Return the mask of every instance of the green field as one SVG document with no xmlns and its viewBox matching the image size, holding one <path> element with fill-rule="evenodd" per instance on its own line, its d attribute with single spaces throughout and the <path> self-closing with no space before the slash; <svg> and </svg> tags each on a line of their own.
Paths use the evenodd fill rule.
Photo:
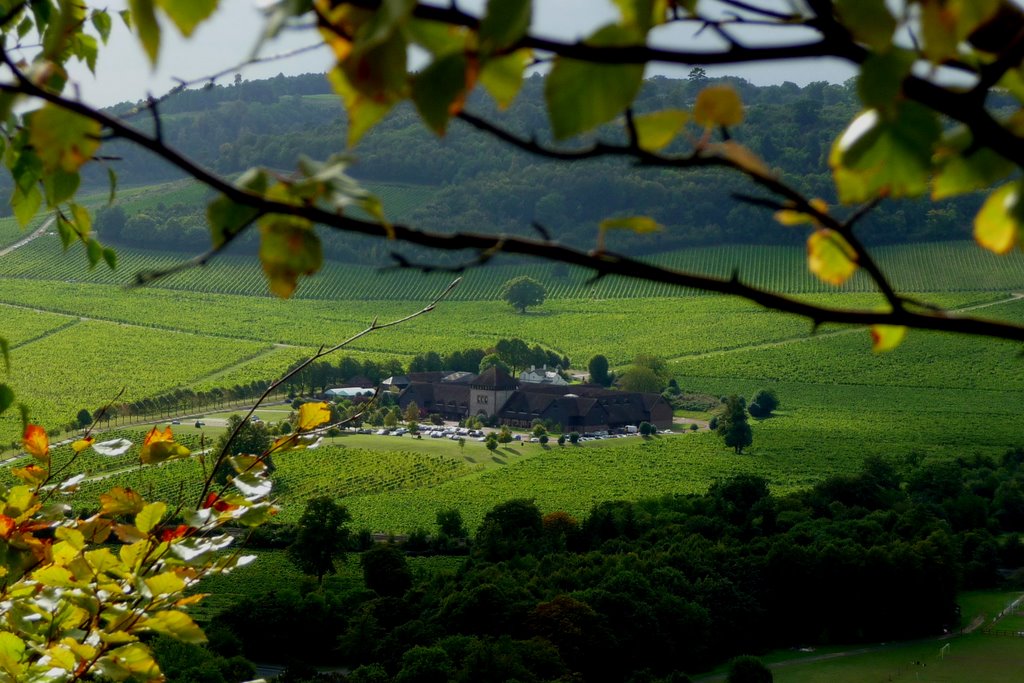
<svg viewBox="0 0 1024 683">
<path fill-rule="evenodd" d="M 759 388 L 774 387 L 783 404 L 775 417 L 753 423 L 754 443 L 745 456 L 735 456 L 710 433 L 608 442 L 564 449 L 525 444 L 490 454 L 474 441 L 461 450 L 453 443 L 342 439 L 334 446 L 285 461 L 279 488 L 286 520 L 296 517 L 302 499 L 319 491 L 345 497 L 359 527 L 400 533 L 431 524 L 437 508 L 458 506 L 473 526 L 488 508 L 508 498 L 529 494 L 547 511 L 563 509 L 580 516 L 597 500 L 702 491 L 713 481 L 739 471 L 764 474 L 779 491 L 806 486 L 830 474 L 855 471 L 864 455 L 941 457 L 977 453 L 996 456 L 1024 440 L 1018 408 L 1024 400 L 1024 375 L 1016 346 L 915 331 L 895 353 L 873 355 L 866 330 L 827 327 L 813 334 L 805 320 L 768 312 L 741 300 L 704 296 L 639 296 L 643 287 L 614 291 L 615 282 L 602 282 L 603 293 L 555 284 L 546 304 L 523 316 L 493 297 L 504 278 L 518 271 L 508 265 L 470 272 L 452 300 L 411 323 L 362 338 L 348 351 L 377 359 L 491 346 L 502 337 L 518 337 L 569 356 L 578 369 L 599 352 L 621 369 L 638 352 L 665 357 L 684 391 L 752 396 Z M 127 290 L 105 279 L 108 271 L 83 269 L 80 258 L 41 257 L 44 243 L 39 240 L 0 259 L 1 333 L 13 346 L 10 382 L 38 420 L 47 425 L 67 423 L 82 406 L 94 410 L 124 387 L 128 401 L 183 387 L 201 390 L 272 379 L 296 360 L 358 332 L 375 319 L 396 319 L 418 309 L 449 279 L 337 265 L 307 284 L 335 292 L 333 300 L 312 298 L 284 301 L 256 294 L 265 286 L 256 267 L 227 261 L 188 275 L 208 291 L 189 291 L 163 286 Z M 968 244 L 891 247 L 885 257 L 904 260 L 927 300 L 952 309 L 980 305 L 972 314 L 1016 321 L 1024 320 L 1024 300 L 1011 295 L 1024 289 L 1021 256 L 996 261 Z M 712 271 L 738 259 L 765 284 L 775 284 L 827 305 L 864 308 L 878 304 L 877 295 L 854 292 L 819 294 L 788 270 L 803 259 L 801 251 L 750 247 L 731 251 L 707 249 L 662 257 L 678 266 L 696 258 Z M 127 472 L 125 481 L 158 493 L 190 492 L 197 468 L 173 462 L 154 475 Z M 931 257 L 947 258 L 955 269 L 977 270 L 994 288 L 963 289 L 965 280 L 925 270 Z M 0 441 L 17 438 L 18 420 L 10 411 L 0 421 Z M 373 469 L 375 456 L 381 472 L 360 484 L 351 479 Z M 133 268 L 130 251 L 116 277 L 127 280 Z M 550 277 L 550 266 L 533 264 L 524 270 Z M 87 485 L 82 492 L 95 495 L 106 480 Z M 141 189 L 131 201 L 151 201 Z M 332 473 L 318 482 L 313 469 Z M 384 292 L 376 299 L 361 298 L 370 291 Z M 69 269 L 64 277 L 45 264 Z"/>
<path fill-rule="evenodd" d="M 773 670 L 775 683 L 886 683 L 890 681 L 918 681 L 932 683 L 1002 683 L 1015 680 L 1024 666 L 1024 645 L 1019 638 L 997 637 L 974 634 L 945 641 L 928 641 L 915 644 L 897 644 L 880 650 L 822 661 L 811 661 L 780 666 Z M 939 651 L 946 641 L 951 646 L 944 657 L 939 657 Z"/>
</svg>

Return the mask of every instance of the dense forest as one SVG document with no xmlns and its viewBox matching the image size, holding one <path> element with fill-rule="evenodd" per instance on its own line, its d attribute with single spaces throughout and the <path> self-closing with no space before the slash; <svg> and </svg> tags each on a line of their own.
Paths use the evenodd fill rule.
<svg viewBox="0 0 1024 683">
<path fill-rule="evenodd" d="M 581 522 L 557 510 L 544 516 L 530 500 L 509 501 L 492 509 L 466 547 L 457 510 L 437 515 L 441 530 L 411 533 L 404 547 L 373 544 L 367 531 L 359 534 L 366 587 L 334 592 L 314 584 L 245 598 L 216 618 L 208 629 L 212 652 L 228 658 L 242 656 L 264 661 L 295 662 L 285 681 L 305 680 L 313 665 L 350 667 L 349 681 L 680 681 L 740 653 L 760 653 L 772 648 L 933 636 L 961 627 L 956 591 L 992 587 L 1012 578 L 1007 570 L 1024 564 L 1024 451 L 1014 450 L 997 461 L 986 457 L 923 461 L 915 455 L 900 462 L 868 459 L 859 474 L 834 476 L 805 491 L 782 496 L 771 494 L 765 479 L 745 474 L 714 484 L 706 494 L 598 504 Z M 406 565 L 405 552 L 469 553 L 458 571 L 415 577 Z M 176 679 L 191 681 L 200 656 L 186 650 L 160 661 Z M 262 528 L 253 543 L 278 548 L 297 537 L 295 528 Z"/>
<path fill-rule="evenodd" d="M 475 230 L 483 226 L 494 232 L 531 233 L 536 221 L 565 243 L 592 245 L 599 221 L 608 216 L 640 213 L 652 216 L 667 228 L 661 235 L 610 235 L 610 247 L 638 254 L 726 242 L 763 244 L 800 243 L 805 235 L 775 223 L 769 210 L 736 200 L 733 193 L 758 194 L 744 180 L 724 171 L 701 169 L 689 172 L 637 167 L 610 157 L 570 163 L 543 159 L 521 152 L 456 120 L 442 139 L 428 132 L 410 107 L 399 107 L 352 150 L 352 174 L 363 181 L 411 184 L 419 190 L 413 206 L 392 206 L 391 218 L 438 230 Z M 163 139 L 197 161 L 229 176 L 255 165 L 290 171 L 297 153 L 316 158 L 343 147 L 346 121 L 323 75 L 311 74 L 182 91 L 159 104 Z M 812 83 L 802 88 L 791 83 L 760 88 L 739 79 L 728 78 L 746 104 L 746 120 L 730 132 L 803 193 L 832 200 L 835 195 L 827 162 L 832 141 L 858 108 L 854 84 Z M 969 196 L 947 201 L 885 201 L 860 224 L 862 239 L 871 244 L 966 238 L 981 197 Z M 97 225 L 104 239 L 115 244 L 197 251 L 207 245 L 201 202 L 177 203 L 169 197 L 157 210 L 104 210 Z M 529 78 L 515 104 L 502 113 L 486 95 L 474 94 L 467 108 L 522 137 L 551 143 L 543 105 L 542 78 Z M 135 148 L 114 141 L 103 149 L 120 159 L 112 164 L 124 185 L 158 183 L 179 177 L 175 170 Z M 698 91 L 713 81 L 700 78 L 679 79 L 648 79 L 637 103 L 637 113 L 667 107 L 689 107 Z M 328 255 L 339 260 L 367 260 L 366 242 L 329 238 L 325 244 Z M 598 139 L 623 142 L 621 126 L 608 125 L 584 139 L 565 144 L 577 148 Z M 113 108 L 144 128 L 153 125 L 148 112 L 131 114 L 131 104 Z M 89 181 L 98 185 L 106 182 L 105 170 L 97 168 Z"/>
</svg>

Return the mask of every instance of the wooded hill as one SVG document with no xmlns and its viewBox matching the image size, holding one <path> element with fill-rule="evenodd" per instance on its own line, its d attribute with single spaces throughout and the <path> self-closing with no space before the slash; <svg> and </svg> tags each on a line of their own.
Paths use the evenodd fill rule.
<svg viewBox="0 0 1024 683">
<path fill-rule="evenodd" d="M 710 169 L 675 171 L 632 166 L 618 159 L 604 158 L 570 163 L 537 158 L 456 121 L 443 139 L 428 132 L 410 107 L 399 107 L 354 148 L 352 174 L 363 181 L 409 184 L 410 202 L 384 202 L 390 218 L 437 230 L 476 230 L 528 234 L 536 220 L 562 241 L 579 246 L 593 245 L 599 221 L 611 215 L 649 214 L 667 228 L 655 235 L 609 234 L 609 248 L 636 254 L 720 243 L 800 244 L 805 231 L 779 226 L 769 210 L 735 200 L 733 193 L 757 194 L 757 190 L 732 173 Z M 159 105 L 164 139 L 193 159 L 226 175 L 255 165 L 290 170 L 298 153 L 316 158 L 344 146 L 345 124 L 342 108 L 322 75 L 309 74 L 180 92 Z M 858 108 L 854 83 L 756 87 L 741 79 L 729 78 L 746 105 L 746 121 L 729 132 L 802 192 L 834 202 L 834 189 L 827 161 L 832 142 Z M 973 195 L 946 201 L 885 201 L 858 226 L 863 240 L 872 244 L 968 238 L 981 197 Z M 207 245 L 203 202 L 174 200 L 170 195 L 158 210 L 141 211 L 127 204 L 123 214 L 104 212 L 97 225 L 103 238 L 112 243 L 196 251 Z M 472 97 L 467 110 L 496 122 L 517 135 L 550 144 L 540 77 L 529 78 L 515 103 L 503 113 L 482 93 Z M 124 185 L 159 183 L 180 177 L 175 170 L 139 150 L 115 141 L 104 151 L 121 157 L 113 166 Z M 713 81 L 695 78 L 678 80 L 659 77 L 647 81 L 637 104 L 638 113 L 658 108 L 691 106 L 697 92 Z M 367 251 L 351 237 L 326 240 L 326 253 L 335 259 L 367 261 Z M 607 126 L 585 139 L 572 141 L 568 147 L 585 146 L 598 139 L 622 142 L 621 127 Z M 106 183 L 106 171 L 96 165 L 89 180 L 98 186 Z M 141 127 L 152 126 L 150 114 L 144 111 L 130 117 Z M 133 107 L 123 103 L 112 110 L 125 116 Z"/>
</svg>

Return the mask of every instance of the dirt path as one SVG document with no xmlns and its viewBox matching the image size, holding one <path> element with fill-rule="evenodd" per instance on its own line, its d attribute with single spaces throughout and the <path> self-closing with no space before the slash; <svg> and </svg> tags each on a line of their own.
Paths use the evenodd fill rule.
<svg viewBox="0 0 1024 683">
<path fill-rule="evenodd" d="M 0 250 L 0 258 L 31 242 L 44 234 L 54 221 L 54 217 L 49 217 L 41 226 L 31 233 L 14 243 Z"/>
<path fill-rule="evenodd" d="M 680 360 L 689 360 L 745 351 L 773 348 L 791 344 L 812 341 L 832 337 L 859 333 L 863 333 L 867 328 L 861 327 L 854 327 L 818 333 L 806 336 L 788 338 L 774 341 L 704 352 L 683 355 L 670 358 L 669 362 Z M 958 314 L 1019 301 L 1024 299 L 1024 293 L 1011 293 L 1005 298 L 994 301 L 977 304 L 947 311 L 952 314 Z"/>
</svg>

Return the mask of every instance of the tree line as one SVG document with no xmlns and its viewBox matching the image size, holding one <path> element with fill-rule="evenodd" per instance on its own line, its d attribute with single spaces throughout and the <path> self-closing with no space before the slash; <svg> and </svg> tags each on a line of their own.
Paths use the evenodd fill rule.
<svg viewBox="0 0 1024 683">
<path fill-rule="evenodd" d="M 676 495 L 634 502 L 612 501 L 596 505 L 582 521 L 558 510 L 544 515 L 531 500 L 514 500 L 494 507 L 471 537 L 456 510 L 441 511 L 434 533 L 410 533 L 406 548 L 373 544 L 367 530 L 352 534 L 353 548 L 360 548 L 366 588 L 332 589 L 330 582 L 246 597 L 215 618 L 208 630 L 212 644 L 223 638 L 235 644 L 223 653 L 286 661 L 300 654 L 311 664 L 351 667 L 350 681 L 426 680 L 412 677 L 414 669 L 431 670 L 438 680 L 566 680 L 680 681 L 737 655 L 799 645 L 864 642 L 937 635 L 961 626 L 955 595 L 961 590 L 1023 585 L 1024 574 L 1024 450 L 1017 449 L 998 459 L 980 456 L 923 461 L 915 455 L 898 462 L 869 458 L 858 473 L 832 476 L 808 490 L 774 496 L 763 478 L 745 474 L 718 482 L 702 495 Z M 459 571 L 416 576 L 408 568 L 404 551 L 468 552 L 454 537 L 466 535 L 470 553 Z M 268 527 L 257 538 L 292 539 L 299 531 Z"/>
<path fill-rule="evenodd" d="M 495 231 L 528 235 L 534 222 L 556 229 L 568 245 L 592 246 L 599 222 L 610 215 L 644 212 L 666 227 L 664 233 L 609 235 L 609 246 L 627 253 L 642 254 L 689 246 L 726 243 L 800 244 L 801 232 L 781 229 L 761 206 L 732 202 L 732 194 L 743 191 L 743 180 L 723 171 L 681 176 L 669 170 L 645 169 L 614 158 L 588 160 L 586 166 L 536 158 L 455 121 L 442 142 L 426 131 L 412 106 L 399 106 L 352 150 L 357 161 L 350 171 L 361 180 L 411 183 L 436 189 L 431 199 L 420 205 L 392 207 L 388 216 L 438 230 L 473 230 L 485 224 Z M 308 96 L 329 93 L 326 79 L 312 74 L 180 92 L 162 103 L 162 133 L 166 141 L 211 168 L 230 175 L 254 165 L 290 170 L 297 153 L 315 156 L 344 136 L 346 125 L 337 106 Z M 660 108 L 691 106 L 698 91 L 711 83 L 727 82 L 737 90 L 746 106 L 747 118 L 734 135 L 804 194 L 836 201 L 827 162 L 831 142 L 860 107 L 854 83 L 756 86 L 741 79 L 671 79 L 660 77 L 646 81 L 635 105 L 637 113 Z M 981 197 L 967 195 L 946 201 L 884 202 L 861 222 L 860 233 L 867 244 L 967 238 Z M 97 230 L 110 243 L 148 248 L 196 251 L 209 243 L 202 210 L 193 203 L 168 201 L 162 211 L 108 209 L 97 216 Z M 551 140 L 543 102 L 543 80 L 527 78 L 520 96 L 507 111 L 500 111 L 484 96 L 471 95 L 469 108 L 518 134 L 536 133 L 540 141 Z M 153 161 L 139 149 L 115 141 L 110 147 L 119 157 L 117 172 L 135 182 L 159 182 L 179 178 L 182 174 Z M 324 236 L 325 255 L 336 260 L 365 262 L 368 247 L 364 238 Z M 253 253 L 258 243 L 254 235 L 246 235 L 235 248 Z M 623 133 L 608 128 L 599 136 L 616 141 Z M 1005 97 L 992 97 L 997 110 Z M 106 182 L 98 174 L 91 181 Z"/>
</svg>

